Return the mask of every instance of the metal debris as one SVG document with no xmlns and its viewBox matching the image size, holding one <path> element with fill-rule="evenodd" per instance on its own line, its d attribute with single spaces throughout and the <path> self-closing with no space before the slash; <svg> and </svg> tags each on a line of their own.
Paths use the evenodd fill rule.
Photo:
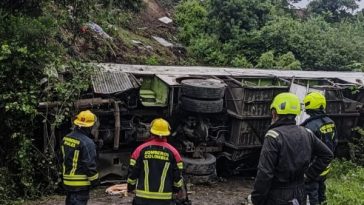
<svg viewBox="0 0 364 205">
<path fill-rule="evenodd" d="M 95 93 L 102 94 L 111 94 L 125 91 L 134 88 L 134 87 L 127 73 L 117 72 L 98 72 L 92 79 L 93 88 Z"/>
<path fill-rule="evenodd" d="M 169 24 L 173 22 L 173 20 L 165 16 L 158 19 L 158 20 L 166 24 Z"/>
<path fill-rule="evenodd" d="M 152 38 L 159 42 L 159 43 L 165 47 L 173 47 L 173 44 L 169 42 L 163 38 L 155 36 L 152 36 Z"/>
<path fill-rule="evenodd" d="M 82 31 L 85 32 L 87 30 L 91 31 L 105 39 L 112 39 L 112 37 L 107 34 L 99 25 L 93 22 L 88 22 L 90 23 L 87 23 L 83 26 Z"/>
<path fill-rule="evenodd" d="M 136 40 L 131 40 L 132 43 L 136 45 L 142 45 L 144 44 L 140 41 Z"/>
</svg>

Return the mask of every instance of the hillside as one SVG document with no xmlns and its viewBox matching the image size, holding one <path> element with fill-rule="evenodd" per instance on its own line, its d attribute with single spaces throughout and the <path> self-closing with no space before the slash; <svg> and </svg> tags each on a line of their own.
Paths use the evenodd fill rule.
<svg viewBox="0 0 364 205">
<path fill-rule="evenodd" d="M 90 79 L 95 73 L 94 63 L 110 63 L 161 65 L 188 65 L 247 68 L 299 70 L 350 71 L 364 71 L 364 10 L 356 13 L 349 12 L 358 8 L 356 0 L 332 0 L 328 1 L 312 0 L 306 9 L 298 10 L 291 6 L 299 0 L 102 0 L 3 0 L 0 3 L 0 84 L 0 194 L 0 204 L 14 204 L 16 200 L 30 199 L 53 193 L 59 188 L 60 174 L 55 151 L 45 149 L 47 136 L 42 135 L 43 130 L 51 130 L 62 129 L 62 123 L 74 117 L 75 111 L 72 102 L 86 96 L 91 84 Z M 62 102 L 46 116 L 37 109 L 40 102 L 57 102 Z M 364 87 L 360 82 L 349 90 L 354 94 Z M 357 146 L 358 156 L 362 156 L 362 146 Z M 167 19 L 167 23 L 162 22 L 159 18 Z"/>
<path fill-rule="evenodd" d="M 107 18 L 95 18 L 94 21 L 112 38 L 104 38 L 99 35 L 95 35 L 94 31 L 84 32 L 78 37 L 76 45 L 72 46 L 73 50 L 72 54 L 82 59 L 95 60 L 105 62 L 140 64 L 154 64 L 173 65 L 182 63 L 185 56 L 185 50 L 178 42 L 176 35 L 176 25 L 173 21 L 164 23 L 158 19 L 163 18 L 169 20 L 173 12 L 172 8 L 161 4 L 159 0 L 143 0 L 139 11 L 135 12 L 117 9 L 109 9 L 105 12 L 111 12 Z M 94 17 L 98 17 L 98 14 Z"/>
</svg>

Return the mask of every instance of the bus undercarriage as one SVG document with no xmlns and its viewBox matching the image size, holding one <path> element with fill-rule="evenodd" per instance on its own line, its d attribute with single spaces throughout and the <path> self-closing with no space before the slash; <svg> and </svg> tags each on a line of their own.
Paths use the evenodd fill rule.
<svg viewBox="0 0 364 205">
<path fill-rule="evenodd" d="M 270 106 L 274 96 L 282 92 L 295 92 L 301 99 L 310 91 L 315 90 L 325 94 L 327 101 L 327 114 L 335 121 L 338 131 L 339 146 L 336 155 L 343 156 L 348 155 L 347 144 L 355 134 L 351 129 L 357 126 L 364 126 L 364 90 L 363 85 L 364 73 L 356 73 L 287 71 L 191 67 L 170 67 L 100 64 L 100 70 L 92 80 L 93 86 L 91 91 L 84 94 L 82 99 L 74 102 L 74 113 L 88 108 L 97 115 L 98 121 L 94 127 L 93 132 L 94 139 L 98 146 L 99 154 L 98 164 L 101 176 L 105 180 L 117 178 L 121 179 L 126 178 L 130 153 L 141 143 L 149 138 L 150 122 L 157 117 L 163 117 L 171 123 L 172 133 L 168 140 L 173 145 L 182 153 L 185 166 L 185 177 L 195 183 L 203 183 L 213 180 L 217 174 L 224 176 L 249 171 L 254 171 L 258 162 L 260 150 L 264 139 L 264 135 L 271 121 Z M 57 147 L 63 136 L 67 134 L 72 126 L 70 121 L 57 129 L 50 131 L 49 126 L 45 120 L 44 137 L 45 144 Z M 39 105 L 40 110 L 45 110 L 50 113 L 57 108 L 57 102 L 44 102 Z M 298 124 L 308 117 L 303 113 L 297 117 Z"/>
</svg>

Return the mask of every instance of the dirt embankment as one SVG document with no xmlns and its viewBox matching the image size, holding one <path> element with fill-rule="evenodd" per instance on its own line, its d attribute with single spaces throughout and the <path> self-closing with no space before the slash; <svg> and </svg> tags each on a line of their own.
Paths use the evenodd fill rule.
<svg viewBox="0 0 364 205">
<path fill-rule="evenodd" d="M 214 184 L 210 185 L 191 185 L 189 192 L 192 193 L 188 196 L 191 200 L 193 205 L 240 205 L 244 202 L 246 197 L 250 194 L 252 188 L 253 182 L 251 179 L 246 179 L 239 177 L 234 177 L 222 182 L 218 182 Z M 114 205 L 131 204 L 132 200 L 132 197 L 119 198 L 118 196 L 109 196 L 105 194 L 106 187 L 100 187 L 97 189 L 92 191 L 91 195 L 91 199 L 88 204 L 91 205 Z M 39 200 L 26 202 L 25 205 L 64 205 L 65 196 L 52 196 Z"/>
</svg>

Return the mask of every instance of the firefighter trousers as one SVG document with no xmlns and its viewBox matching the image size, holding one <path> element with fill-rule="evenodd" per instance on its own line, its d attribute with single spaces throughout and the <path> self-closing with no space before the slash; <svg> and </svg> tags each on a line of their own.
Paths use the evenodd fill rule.
<svg viewBox="0 0 364 205">
<path fill-rule="evenodd" d="M 326 198 L 325 194 L 326 190 L 325 179 L 320 179 L 316 181 L 311 181 L 306 183 L 306 191 L 309 198 L 310 204 L 311 205 L 325 204 Z"/>
<path fill-rule="evenodd" d="M 66 198 L 65 205 L 87 205 L 87 203 L 90 197 L 89 196 L 89 190 L 84 190 L 80 191 L 68 191 L 67 194 Z"/>
<path fill-rule="evenodd" d="M 303 183 L 302 185 L 300 185 L 284 188 L 276 188 L 272 189 L 268 195 L 267 201 L 266 201 L 265 205 L 294 205 L 298 204 L 301 205 L 305 205 L 306 198 L 305 193 L 305 188 Z"/>
<path fill-rule="evenodd" d="M 160 200 L 146 199 L 138 197 L 135 197 L 133 201 L 133 205 L 175 205 L 175 202 L 172 200 Z"/>
</svg>

